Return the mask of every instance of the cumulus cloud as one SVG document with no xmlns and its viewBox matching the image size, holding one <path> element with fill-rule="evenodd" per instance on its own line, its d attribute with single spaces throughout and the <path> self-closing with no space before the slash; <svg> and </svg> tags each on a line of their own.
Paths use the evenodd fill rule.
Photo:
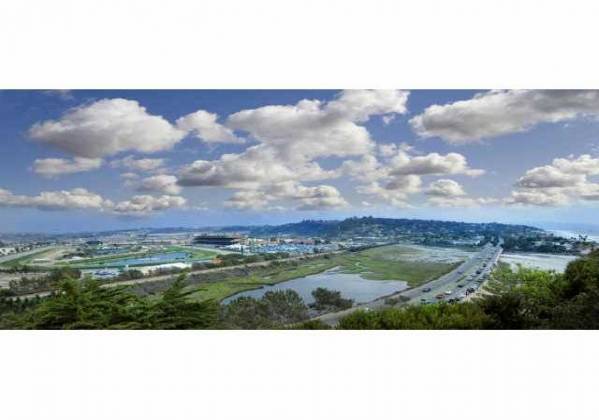
<svg viewBox="0 0 599 420">
<path fill-rule="evenodd" d="M 506 204 L 544 206 L 559 206 L 567 204 L 570 202 L 570 198 L 565 194 L 559 191 L 540 190 L 542 191 L 528 190 L 530 191 L 512 191 L 511 196 L 506 200 Z"/>
<path fill-rule="evenodd" d="M 121 168 L 126 169 L 130 171 L 147 172 L 153 172 L 162 170 L 165 164 L 166 160 L 162 158 L 141 158 L 137 159 L 133 156 L 129 155 L 121 159 L 114 160 L 109 164 L 114 168 Z"/>
<path fill-rule="evenodd" d="M 0 206 L 9 207 L 28 207 L 44 210 L 90 209 L 102 210 L 112 205 L 112 202 L 103 198 L 99 195 L 91 192 L 83 188 L 76 188 L 71 190 L 41 192 L 40 194 L 34 196 L 16 195 L 9 191 L 4 189 L 0 189 Z"/>
<path fill-rule="evenodd" d="M 176 120 L 176 126 L 183 131 L 191 133 L 206 143 L 241 143 L 244 141 L 237 137 L 232 130 L 218 123 L 218 115 L 203 110 L 199 110 L 195 112 L 184 116 Z"/>
<path fill-rule="evenodd" d="M 150 114 L 137 101 L 118 98 L 116 99 L 103 99 L 90 104 L 70 109 L 60 119 L 41 122 L 34 124 L 29 130 L 29 136 L 34 140 L 41 143 L 50 145 L 79 157 L 92 158 L 100 158 L 126 151 L 136 151 L 146 153 L 152 153 L 170 149 L 185 136 L 185 132 L 175 127 L 162 117 Z"/>
<path fill-rule="evenodd" d="M 581 174 L 574 174 L 565 172 L 554 166 L 546 165 L 547 166 L 537 167 L 527 171 L 517 182 L 516 186 L 523 188 L 565 188 L 570 187 L 584 183 L 586 179 L 585 175 Z"/>
<path fill-rule="evenodd" d="M 465 196 L 466 194 L 462 186 L 457 182 L 453 180 L 447 179 L 440 179 L 431 183 L 426 191 L 427 195 L 435 197 L 454 197 Z"/>
<path fill-rule="evenodd" d="M 373 115 L 405 113 L 408 93 L 401 91 L 372 91 L 352 90 L 343 92 L 330 102 L 323 102 L 316 100 L 303 100 L 294 105 L 275 105 L 240 111 L 229 116 L 227 120 L 227 127 L 246 132 L 265 146 L 275 149 L 278 155 L 284 160 L 307 159 L 329 156 L 348 156 L 368 153 L 374 146 L 367 129 L 358 123 L 364 123 Z"/>
<path fill-rule="evenodd" d="M 33 196 L 17 195 L 8 190 L 0 188 L 0 207 L 10 207 L 33 208 L 49 211 L 68 210 L 93 210 L 121 215 L 143 216 L 157 211 L 184 207 L 186 203 L 185 198 L 177 196 L 165 195 L 158 197 L 154 197 L 150 195 L 139 195 L 127 200 L 116 203 L 104 198 L 100 195 L 83 188 L 77 188 L 69 190 L 53 191 L 45 191 Z"/>
<path fill-rule="evenodd" d="M 421 177 L 414 175 L 407 175 L 405 176 L 395 177 L 383 185 L 380 182 L 376 181 L 366 185 L 360 185 L 355 189 L 358 193 L 382 200 L 396 207 L 403 208 L 410 206 L 407 200 L 410 195 L 420 192 L 422 183 Z"/>
<path fill-rule="evenodd" d="M 472 99 L 459 101 L 444 105 L 431 105 L 421 114 L 412 118 L 410 123 L 414 131 L 422 137 L 439 137 L 451 143 L 461 144 L 518 132 L 522 132 L 542 123 L 554 123 L 588 116 L 599 117 L 599 91 L 595 90 L 495 90 L 475 95 Z"/>
<path fill-rule="evenodd" d="M 356 188 L 357 193 L 371 196 L 399 207 L 407 206 L 407 196 L 421 192 L 422 176 L 437 176 L 459 174 L 470 176 L 478 176 L 484 173 L 483 170 L 470 168 L 466 159 L 463 155 L 456 153 L 450 153 L 446 155 L 431 153 L 424 155 L 414 155 L 413 148 L 405 144 L 397 145 L 385 145 L 377 147 L 380 160 L 375 155 L 366 155 L 359 160 L 344 161 L 339 170 L 342 174 L 367 183 Z"/>
<path fill-rule="evenodd" d="M 406 112 L 407 93 L 402 91 L 344 91 L 331 101 L 303 100 L 294 105 L 277 105 L 243 110 L 228 116 L 225 126 L 230 129 L 248 133 L 249 137 L 259 143 L 240 153 L 225 154 L 216 160 L 198 160 L 182 168 L 178 175 L 178 184 L 184 186 L 218 186 L 228 188 L 259 191 L 266 194 L 266 201 L 291 198 L 276 195 L 266 190 L 285 183 L 294 185 L 338 177 L 345 171 L 352 171 L 351 164 L 347 164 L 345 169 L 324 170 L 317 162 L 318 158 L 369 155 L 376 148 L 366 128 L 360 124 L 367 121 L 372 115 L 392 115 Z M 346 204 L 330 190 L 324 189 L 317 193 L 323 196 L 310 198 L 304 197 L 300 207 L 304 208 L 333 206 Z M 264 201 L 265 196 L 259 193 L 242 192 L 234 196 L 229 205 L 237 208 L 254 207 L 253 203 Z"/>
<path fill-rule="evenodd" d="M 479 198 L 468 197 L 461 184 L 451 179 L 440 179 L 431 183 L 424 193 L 428 196 L 428 204 L 440 207 L 472 207 L 496 203 L 498 200 L 490 198 L 479 197 Z"/>
<path fill-rule="evenodd" d="M 478 176 L 484 174 L 484 170 L 469 168 L 466 157 L 458 153 L 451 153 L 444 155 L 433 153 L 421 156 L 411 156 L 404 151 L 400 150 L 393 158 L 390 163 L 391 168 L 390 175 L 435 175 L 464 174 L 470 176 Z"/>
<path fill-rule="evenodd" d="M 219 186 L 229 188 L 247 188 L 254 189 L 266 184 L 296 180 L 311 181 L 329 178 L 335 175 L 332 171 L 325 171 L 315 162 L 303 160 L 285 161 L 281 160 L 274 149 L 259 146 L 253 146 L 238 154 L 223 154 L 220 159 L 211 161 L 201 160 L 196 161 L 189 165 L 183 167 L 179 174 L 179 184 L 183 186 Z"/>
<path fill-rule="evenodd" d="M 239 191 L 233 194 L 224 204 L 228 207 L 243 210 L 253 209 L 251 210 L 273 208 L 272 202 L 283 200 L 291 202 L 297 210 L 319 210 L 339 208 L 348 206 L 348 204 L 335 187 L 328 185 L 306 186 L 293 182 L 284 182 L 270 185 L 258 190 L 251 190 Z"/>
<path fill-rule="evenodd" d="M 57 177 L 61 175 L 83 172 L 99 169 L 103 163 L 103 159 L 76 158 L 70 159 L 53 158 L 41 159 L 35 159 L 33 166 L 33 171 L 39 175 L 50 178 Z"/>
<path fill-rule="evenodd" d="M 184 197 L 168 195 L 164 195 L 157 197 L 149 195 L 136 195 L 130 199 L 117 203 L 111 207 L 111 211 L 117 214 L 128 216 L 145 216 L 154 212 L 177 208 L 183 208 L 186 204 L 186 200 Z"/>
<path fill-rule="evenodd" d="M 157 192 L 172 195 L 178 195 L 181 191 L 181 187 L 177 183 L 177 178 L 172 175 L 157 175 L 142 179 L 137 189 L 142 192 Z"/>
<path fill-rule="evenodd" d="M 555 206 L 564 205 L 576 200 L 599 200 L 599 184 L 588 180 L 589 176 L 599 175 L 599 159 L 584 154 L 578 157 L 572 156 L 565 158 L 554 159 L 551 164 L 533 168 L 529 170 L 515 182 L 516 189 L 506 201 L 509 204 L 515 204 L 545 206 Z"/>
</svg>

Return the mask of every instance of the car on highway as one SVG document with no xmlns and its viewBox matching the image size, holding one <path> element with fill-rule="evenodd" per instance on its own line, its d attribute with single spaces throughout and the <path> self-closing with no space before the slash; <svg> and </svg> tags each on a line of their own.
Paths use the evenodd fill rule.
<svg viewBox="0 0 599 420">
<path fill-rule="evenodd" d="M 432 289 L 430 287 L 426 287 L 421 290 L 424 292 L 430 292 Z"/>
<path fill-rule="evenodd" d="M 458 284 L 457 287 L 459 288 L 463 288 L 464 286 L 464 284 Z"/>
<path fill-rule="evenodd" d="M 435 297 L 440 300 L 443 299 L 444 299 L 445 295 L 444 297 L 444 294 L 440 293 L 441 294 L 437 294 Z"/>
<path fill-rule="evenodd" d="M 454 292 L 451 290 L 447 290 L 446 292 L 445 290 L 445 295 L 450 295 Z"/>
</svg>

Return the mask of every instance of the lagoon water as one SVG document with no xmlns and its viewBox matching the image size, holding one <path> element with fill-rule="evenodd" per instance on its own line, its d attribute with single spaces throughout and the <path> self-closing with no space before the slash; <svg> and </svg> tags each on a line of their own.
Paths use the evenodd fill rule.
<svg viewBox="0 0 599 420">
<path fill-rule="evenodd" d="M 525 267 L 546 270 L 553 270 L 557 272 L 563 272 L 569 262 L 577 258 L 576 256 L 568 255 L 547 254 L 531 253 L 503 253 L 499 260 L 509 264 L 515 269 L 519 263 L 520 264 Z"/>
<path fill-rule="evenodd" d="M 324 272 L 300 278 L 290 280 L 273 285 L 268 285 L 261 288 L 238 293 L 225 299 L 222 303 L 226 304 L 232 300 L 242 296 L 252 297 L 259 299 L 268 291 L 285 290 L 294 290 L 301 296 L 306 303 L 312 303 L 314 300 L 311 294 L 312 291 L 319 287 L 323 287 L 331 290 L 336 290 L 341 292 L 342 297 L 352 299 L 357 303 L 369 302 L 379 297 L 388 295 L 407 288 L 407 284 L 405 281 L 393 280 L 386 281 L 365 279 L 358 274 L 344 273 L 335 268 Z"/>
</svg>

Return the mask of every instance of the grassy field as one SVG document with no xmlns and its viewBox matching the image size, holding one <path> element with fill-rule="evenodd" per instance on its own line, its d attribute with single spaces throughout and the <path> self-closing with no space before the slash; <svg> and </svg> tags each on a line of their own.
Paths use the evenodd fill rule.
<svg viewBox="0 0 599 420">
<path fill-rule="evenodd" d="M 110 267 L 111 263 L 118 260 L 130 258 L 141 258 L 150 256 L 156 254 L 178 252 L 183 252 L 191 254 L 191 261 L 203 260 L 212 258 L 219 253 L 216 251 L 210 251 L 202 249 L 197 249 L 188 247 L 170 246 L 163 249 L 159 249 L 151 251 L 131 252 L 110 255 L 92 258 L 88 258 L 63 264 L 75 268 L 83 268 L 92 269 L 97 268 Z M 156 263 L 152 263 L 149 265 L 153 265 Z"/>
<path fill-rule="evenodd" d="M 413 254 L 413 250 L 407 247 L 397 246 L 386 246 L 366 250 L 358 253 L 343 255 L 344 261 L 340 265 L 344 272 L 361 274 L 365 278 L 373 280 L 401 280 L 405 281 L 412 287 L 420 285 L 439 277 L 457 267 L 459 263 L 452 264 L 439 262 L 411 261 L 402 258 L 402 254 Z"/>
<path fill-rule="evenodd" d="M 319 273 L 338 266 L 342 272 L 360 274 L 365 278 L 372 280 L 400 280 L 405 281 L 412 287 L 428 282 L 454 269 L 459 263 L 451 264 L 447 263 L 401 260 L 401 254 L 415 253 L 412 248 L 393 246 L 386 246 L 353 253 L 334 255 L 299 262 L 295 265 L 286 263 L 281 266 L 274 266 L 252 269 L 251 275 L 225 278 L 221 281 L 189 286 L 189 290 L 196 290 L 192 296 L 199 300 L 210 299 L 221 300 L 236 293 L 297 278 Z"/>
<path fill-rule="evenodd" d="M 8 268 L 13 267 L 19 265 L 30 265 L 31 261 L 35 259 L 42 258 L 43 256 L 54 252 L 54 249 L 50 249 L 48 250 L 44 250 L 31 254 L 23 256 L 1 263 L 0 262 L 0 267 L 4 268 Z"/>
</svg>

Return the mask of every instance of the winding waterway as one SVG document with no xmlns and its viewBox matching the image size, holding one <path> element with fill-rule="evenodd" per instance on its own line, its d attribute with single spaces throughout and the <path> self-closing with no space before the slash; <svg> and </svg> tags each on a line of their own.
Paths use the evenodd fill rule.
<svg viewBox="0 0 599 420">
<path fill-rule="evenodd" d="M 340 291 L 343 298 L 351 298 L 357 303 L 362 303 L 371 301 L 379 297 L 388 295 L 407 288 L 407 282 L 396 280 L 372 280 L 364 279 L 360 274 L 345 273 L 341 272 L 337 267 L 320 273 L 290 280 L 273 285 L 268 285 L 261 288 L 238 293 L 225 299 L 222 303 L 229 303 L 230 301 L 242 296 L 252 297 L 259 299 L 268 291 L 285 290 L 294 290 L 301 296 L 306 303 L 310 303 L 314 301 L 311 292 L 319 287 Z"/>
</svg>

